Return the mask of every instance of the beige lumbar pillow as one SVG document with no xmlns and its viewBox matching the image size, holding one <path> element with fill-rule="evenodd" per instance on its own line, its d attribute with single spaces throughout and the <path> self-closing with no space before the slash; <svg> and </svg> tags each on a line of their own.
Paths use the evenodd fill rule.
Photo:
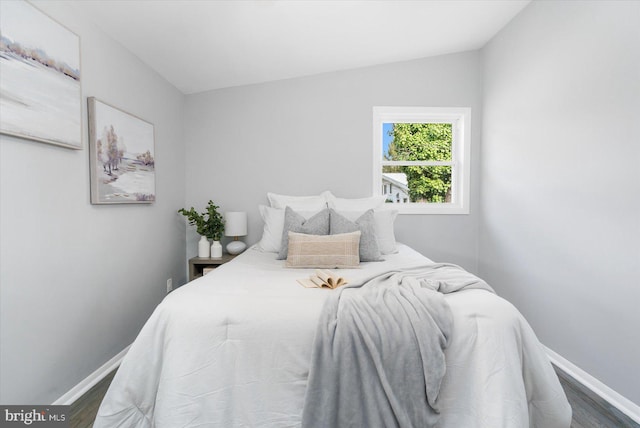
<svg viewBox="0 0 640 428">
<path fill-rule="evenodd" d="M 359 266 L 359 246 L 361 231 L 331 235 L 313 235 L 294 232 L 289 231 L 289 237 L 288 250 L 286 262 L 286 267 L 311 268 L 353 268 Z"/>
</svg>

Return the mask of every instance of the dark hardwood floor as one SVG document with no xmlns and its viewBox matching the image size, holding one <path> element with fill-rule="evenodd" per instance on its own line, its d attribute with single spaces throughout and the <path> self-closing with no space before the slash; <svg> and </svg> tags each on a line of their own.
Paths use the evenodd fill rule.
<svg viewBox="0 0 640 428">
<path fill-rule="evenodd" d="M 560 380 L 573 410 L 573 416 L 571 428 L 640 428 L 638 424 L 575 381 L 569 376 L 556 368 Z M 101 381 L 74 403 L 70 407 L 71 428 L 91 428 L 100 403 L 116 371 L 114 371 Z"/>
<path fill-rule="evenodd" d="M 92 428 L 98 409 L 105 394 L 117 370 L 114 370 L 70 406 L 70 424 L 71 428 Z"/>
<path fill-rule="evenodd" d="M 591 391 L 577 382 L 561 370 L 555 367 L 562 386 L 568 399 L 573 411 L 571 428 L 640 428 L 640 425 L 636 423 L 627 416 Z"/>
</svg>

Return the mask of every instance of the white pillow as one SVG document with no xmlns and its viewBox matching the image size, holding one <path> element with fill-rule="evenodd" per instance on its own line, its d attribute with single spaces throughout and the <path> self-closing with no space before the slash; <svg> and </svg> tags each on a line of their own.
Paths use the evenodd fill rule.
<svg viewBox="0 0 640 428">
<path fill-rule="evenodd" d="M 264 223 L 263 228 L 263 234 L 261 239 L 257 245 L 257 249 L 264 252 L 280 252 L 284 225 L 285 209 L 272 208 L 264 205 L 259 205 L 259 210 Z M 315 211 L 299 211 L 298 213 L 307 219 L 311 217 L 322 209 Z"/>
<path fill-rule="evenodd" d="M 328 195 L 328 204 L 329 208 L 332 208 L 337 211 L 359 211 L 363 212 L 372 209 L 376 209 L 381 207 L 385 203 L 386 195 L 375 196 L 364 198 L 352 199 L 335 197 L 334 195 L 329 192 Z"/>
<path fill-rule="evenodd" d="M 268 192 L 267 197 L 272 208 L 284 209 L 287 205 L 288 206 L 295 211 L 318 211 L 327 207 L 327 201 L 330 191 L 326 191 L 316 196 L 297 196 L 281 195 Z"/>
<path fill-rule="evenodd" d="M 394 223 L 398 214 L 398 210 L 386 209 L 374 210 L 374 218 L 376 239 L 379 251 L 382 255 L 391 254 L 398 252 L 394 229 Z M 362 211 L 338 211 L 338 213 L 350 220 L 353 221 L 357 220 L 363 213 Z"/>
</svg>

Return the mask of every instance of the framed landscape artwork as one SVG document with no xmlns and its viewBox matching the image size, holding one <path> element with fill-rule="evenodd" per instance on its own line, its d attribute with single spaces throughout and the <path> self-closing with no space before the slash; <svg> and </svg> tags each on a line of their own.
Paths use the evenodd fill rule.
<svg viewBox="0 0 640 428">
<path fill-rule="evenodd" d="M 82 149 L 82 120 L 80 66 L 80 40 L 78 36 L 25 1 L 3 1 L 1 6 L 0 23 L 0 114 L 0 133 L 76 149 Z"/>
<path fill-rule="evenodd" d="M 91 203 L 96 204 L 151 203 L 155 201 L 154 128 L 152 124 L 90 96 L 88 100 Z"/>
</svg>

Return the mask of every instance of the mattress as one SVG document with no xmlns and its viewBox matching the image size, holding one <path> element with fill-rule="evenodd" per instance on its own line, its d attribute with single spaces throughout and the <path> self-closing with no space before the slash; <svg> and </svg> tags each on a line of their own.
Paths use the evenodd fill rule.
<svg viewBox="0 0 640 428">
<path fill-rule="evenodd" d="M 313 273 L 311 269 L 288 269 L 275 255 L 251 248 L 209 274 L 173 291 L 159 304 L 128 351 L 100 407 L 94 427 L 300 427 L 315 332 L 325 298 L 334 290 L 304 288 L 296 281 Z M 513 305 L 495 294 L 482 290 L 466 290 L 445 296 L 454 318 L 452 338 L 446 352 L 446 373 L 441 386 L 438 403 L 441 414 L 438 426 L 455 428 L 544 427 L 570 427 L 571 410 L 552 366 L 530 326 Z M 339 273 L 353 283 L 375 274 L 423 263 L 429 260 L 408 246 L 399 244 L 397 254 L 385 255 L 385 261 L 361 263 L 359 269 L 342 269 Z"/>
</svg>

